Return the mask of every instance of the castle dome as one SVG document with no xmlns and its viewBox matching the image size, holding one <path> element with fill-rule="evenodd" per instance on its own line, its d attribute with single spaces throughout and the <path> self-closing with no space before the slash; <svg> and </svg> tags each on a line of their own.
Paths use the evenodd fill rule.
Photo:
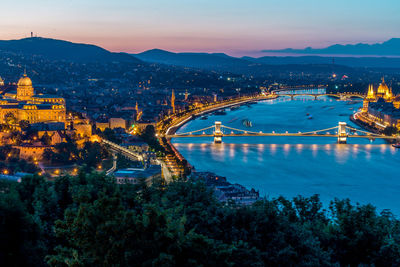
<svg viewBox="0 0 400 267">
<path fill-rule="evenodd" d="M 32 86 L 32 82 L 30 78 L 26 76 L 28 75 L 24 74 L 23 77 L 20 78 L 18 82 L 18 86 Z"/>
</svg>

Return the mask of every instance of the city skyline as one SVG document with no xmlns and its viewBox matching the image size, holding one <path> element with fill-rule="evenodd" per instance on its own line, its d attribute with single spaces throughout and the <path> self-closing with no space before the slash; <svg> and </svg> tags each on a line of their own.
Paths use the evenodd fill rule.
<svg viewBox="0 0 400 267">
<path fill-rule="evenodd" d="M 30 36 L 30 31 L 39 36 L 99 45 L 111 51 L 136 53 L 155 48 L 163 49 L 175 52 L 223 52 L 236 56 L 258 54 L 264 49 L 303 48 L 310 46 L 318 48 L 338 43 L 342 44 L 367 43 L 381 43 L 391 38 L 400 36 L 398 27 L 400 19 L 395 13 L 400 4 L 395 0 L 379 1 L 370 0 L 347 2 L 343 0 L 329 2 L 312 0 L 306 1 L 263 1 L 255 0 L 250 4 L 243 1 L 219 1 L 215 3 L 209 0 L 195 1 L 188 3 L 182 0 L 168 1 L 150 1 L 146 2 L 117 0 L 113 2 L 103 1 L 50 1 L 43 0 L 35 2 L 23 1 L 16 3 L 9 1 L 3 3 L 4 14 L 1 19 L 0 39 L 17 39 Z M 362 10 L 358 7 L 362 4 Z"/>
</svg>

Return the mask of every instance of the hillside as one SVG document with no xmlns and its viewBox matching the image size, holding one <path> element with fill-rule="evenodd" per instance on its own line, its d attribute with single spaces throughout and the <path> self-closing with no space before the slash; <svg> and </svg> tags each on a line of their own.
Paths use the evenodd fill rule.
<svg viewBox="0 0 400 267">
<path fill-rule="evenodd" d="M 37 55 L 52 60 L 61 60 L 77 62 L 103 62 L 120 61 L 139 62 L 139 60 L 127 54 L 121 53 L 113 53 L 97 46 L 88 44 L 74 43 L 62 40 L 37 37 L 27 38 L 16 40 L 0 40 L 0 52 L 9 52 L 26 55 Z"/>
<path fill-rule="evenodd" d="M 135 57 L 146 62 L 159 63 L 163 64 L 180 66 L 197 68 L 206 69 L 211 69 L 227 71 L 236 71 L 256 65 L 260 65 L 257 63 L 238 58 L 232 57 L 222 53 L 175 53 L 163 50 L 157 49 L 153 49 L 138 54 L 134 54 Z"/>
<path fill-rule="evenodd" d="M 319 49 L 308 47 L 304 49 L 294 49 L 290 48 L 279 50 L 263 50 L 263 52 L 293 53 L 302 54 L 331 54 L 354 55 L 358 55 L 391 56 L 400 56 L 400 38 L 393 38 L 385 42 L 373 44 L 364 44 L 364 43 L 341 45 L 343 44 L 337 44 L 324 48 Z"/>
<path fill-rule="evenodd" d="M 175 53 L 158 49 L 153 49 L 138 54 L 134 54 L 134 56 L 146 62 L 156 63 L 179 66 L 188 67 L 218 71 L 224 71 L 243 74 L 253 74 L 262 73 L 266 71 L 276 71 L 280 70 L 293 71 L 313 71 L 317 68 L 321 69 L 330 69 L 333 67 L 337 70 L 344 70 L 348 71 L 349 68 L 400 68 L 400 58 L 380 57 L 335 57 L 333 66 L 332 57 L 314 56 L 300 56 L 296 57 L 290 56 L 282 57 L 272 56 L 258 57 L 260 58 L 250 57 L 244 57 L 240 58 L 232 57 L 228 55 L 219 53 Z"/>
</svg>

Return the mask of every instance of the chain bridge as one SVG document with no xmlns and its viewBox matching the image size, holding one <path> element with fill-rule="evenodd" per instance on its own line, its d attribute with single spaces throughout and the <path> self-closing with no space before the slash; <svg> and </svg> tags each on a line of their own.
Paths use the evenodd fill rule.
<svg viewBox="0 0 400 267">
<path fill-rule="evenodd" d="M 333 137 L 337 138 L 338 142 L 343 144 L 347 143 L 347 138 L 366 138 L 371 140 L 380 139 L 396 140 L 400 138 L 399 136 L 390 136 L 382 135 L 365 131 L 348 126 L 346 122 L 339 122 L 338 126 L 318 130 L 303 132 L 291 133 L 287 131 L 279 133 L 274 131 L 268 133 L 260 131 L 259 132 L 240 129 L 235 128 L 223 125 L 220 121 L 215 121 L 215 124 L 205 128 L 183 133 L 178 133 L 165 135 L 166 138 L 182 138 L 205 137 L 214 137 L 214 143 L 221 143 L 223 137 L 252 137 L 261 136 L 270 137 L 274 136 L 289 137 Z"/>
</svg>

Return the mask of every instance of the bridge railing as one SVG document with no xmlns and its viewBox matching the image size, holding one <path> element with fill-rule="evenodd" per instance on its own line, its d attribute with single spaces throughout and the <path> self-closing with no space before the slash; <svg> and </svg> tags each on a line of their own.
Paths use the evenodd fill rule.
<svg viewBox="0 0 400 267">
<path fill-rule="evenodd" d="M 273 131 L 269 133 L 261 131 L 255 131 L 240 129 L 223 125 L 221 127 L 222 136 L 275 136 L 317 136 L 319 137 L 323 136 L 330 137 L 339 135 L 339 126 L 316 130 L 304 132 L 291 133 L 287 131 L 281 133 Z M 361 137 L 375 139 L 375 138 L 392 139 L 396 139 L 400 137 L 383 135 L 362 130 L 349 126 L 345 126 L 346 131 L 340 134 L 341 136 L 354 137 Z M 188 137 L 194 137 L 211 136 L 215 135 L 215 125 L 213 125 L 202 129 L 195 130 L 188 132 L 171 135 L 166 136 L 169 138 Z M 208 132 L 210 129 L 214 129 L 214 131 Z"/>
</svg>

